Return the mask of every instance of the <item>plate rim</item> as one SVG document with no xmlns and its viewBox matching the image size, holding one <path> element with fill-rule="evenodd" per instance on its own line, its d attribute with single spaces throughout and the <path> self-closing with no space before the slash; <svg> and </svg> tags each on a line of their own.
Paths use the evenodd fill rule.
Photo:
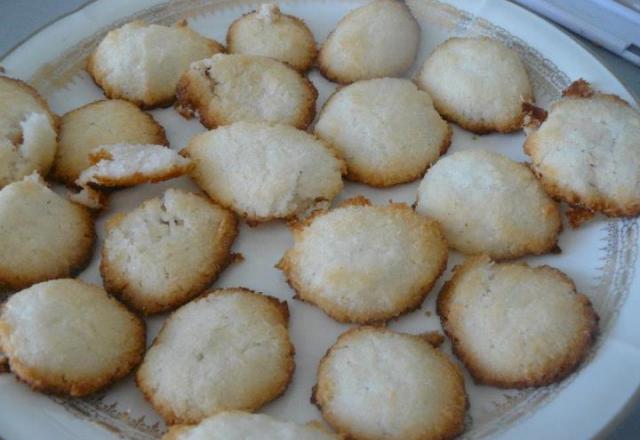
<svg viewBox="0 0 640 440">
<path fill-rule="evenodd" d="M 606 70 L 607 74 L 617 82 L 633 100 L 631 104 L 638 108 L 640 104 L 640 99 L 634 91 L 628 88 L 624 82 L 604 63 L 599 55 L 595 53 L 566 31 L 547 20 L 519 5 L 503 0 L 494 3 L 500 7 L 507 7 L 526 15 L 528 19 L 534 21 L 550 30 L 557 31 L 578 47 L 587 55 L 597 62 L 597 64 Z M 0 56 L 0 63 L 19 52 L 25 45 L 38 38 L 44 38 L 47 32 L 53 28 L 59 26 L 61 22 L 104 2 L 104 0 L 90 0 L 90 1 L 46 23 L 27 36 Z M 640 379 L 630 396 L 618 411 L 601 426 L 593 435 L 602 436 L 609 432 L 628 414 L 633 404 L 640 400 Z M 609 342 L 623 318 L 622 313 L 633 294 L 630 289 L 628 296 L 624 299 L 620 310 L 620 314 L 612 324 L 607 334 L 607 339 L 603 341 L 600 350 Z M 164 0 L 149 0 L 135 4 L 128 13 L 134 13 L 150 6 L 157 6 L 170 3 Z M 457 8 L 468 11 L 464 4 L 456 0 L 440 0 L 450 4 L 454 4 Z M 498 437 L 509 437 L 514 427 L 512 426 L 499 433 Z M 535 417 L 543 408 L 539 407 L 536 412 L 518 424 L 523 425 L 530 419 Z M 87 421 L 87 428 L 95 432 L 97 425 Z M 564 390 L 551 400 L 557 400 L 568 390 Z M 637 273 L 631 282 L 631 286 L 636 284 Z M 636 270 L 640 264 L 636 263 Z"/>
</svg>

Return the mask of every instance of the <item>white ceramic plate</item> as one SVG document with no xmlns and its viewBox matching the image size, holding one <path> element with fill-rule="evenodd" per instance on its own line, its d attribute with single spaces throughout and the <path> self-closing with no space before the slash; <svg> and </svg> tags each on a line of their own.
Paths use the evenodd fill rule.
<svg viewBox="0 0 640 440">
<path fill-rule="evenodd" d="M 637 265 L 638 241 L 638 220 L 610 220 L 600 217 L 576 231 L 567 227 L 560 237 L 561 254 L 526 259 L 533 264 L 551 264 L 568 273 L 591 299 L 601 318 L 601 335 L 585 366 L 560 384 L 535 390 L 507 391 L 475 385 L 467 375 L 465 380 L 471 403 L 465 438 L 588 438 L 602 432 L 623 409 L 640 384 L 640 335 L 635 324 L 640 308 Z M 197 31 L 223 42 L 230 21 L 256 7 L 257 1 L 181 0 L 165 4 L 155 0 L 99 0 L 42 30 L 1 61 L 7 75 L 29 80 L 48 99 L 54 111 L 60 114 L 104 96 L 82 69 L 85 57 L 108 30 L 135 18 L 169 24 L 186 17 Z M 525 60 L 534 84 L 538 102 L 546 106 L 572 80 L 583 76 L 597 88 L 634 100 L 612 74 L 573 40 L 543 20 L 506 1 L 466 2 L 462 0 L 407 0 L 422 27 L 422 46 L 411 75 L 436 45 L 451 35 L 490 35 L 515 48 Z M 10 374 L 0 375 L 0 436 L 10 439 L 105 439 L 119 436 L 136 439 L 158 438 L 165 427 L 135 387 L 131 377 L 100 394 L 84 399 L 53 398 L 33 393 Z M 291 313 L 291 331 L 296 350 L 297 372 L 286 394 L 263 409 L 265 413 L 300 422 L 321 418 L 309 399 L 319 359 L 348 326 L 337 324 L 314 307 L 291 299 L 293 294 L 274 265 L 292 241 L 285 224 L 274 222 L 253 228 L 244 225 L 233 249 L 247 259 L 228 268 L 214 286 L 244 286 L 288 300 Z M 345 13 L 361 4 L 362 0 L 282 0 L 282 10 L 305 19 L 320 43 Z M 455 127 L 451 151 L 480 147 L 497 151 L 522 161 L 523 134 L 475 136 Z M 159 184 L 141 186 L 114 194 L 109 210 L 98 218 L 97 228 L 101 232 L 105 221 L 116 212 L 127 211 L 171 186 L 197 190 L 186 177 Z M 417 333 L 441 328 L 434 310 L 435 297 L 448 271 L 423 304 L 422 308 L 389 324 L 395 330 Z M 196 120 L 186 121 L 170 108 L 151 111 L 155 118 L 165 127 L 173 149 L 181 149 L 192 135 L 205 130 Z M 414 201 L 418 182 L 380 191 L 348 182 L 340 200 L 361 193 L 376 202 Z M 310 75 L 320 92 L 319 107 L 335 87 L 313 70 Z M 83 279 L 100 284 L 97 253 L 90 267 L 80 275 Z M 164 318 L 149 319 L 149 337 L 153 338 Z M 455 253 L 450 259 L 449 269 L 462 260 Z"/>
</svg>

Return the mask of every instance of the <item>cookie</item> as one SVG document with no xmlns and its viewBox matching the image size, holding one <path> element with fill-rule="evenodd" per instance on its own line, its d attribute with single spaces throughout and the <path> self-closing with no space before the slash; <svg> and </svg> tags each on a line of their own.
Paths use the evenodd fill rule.
<svg viewBox="0 0 640 440">
<path fill-rule="evenodd" d="M 154 144 L 169 145 L 164 130 L 149 114 L 142 111 L 132 103 L 122 100 L 113 99 L 93 102 L 67 113 L 62 117 L 59 144 L 52 172 L 53 177 L 64 183 L 71 184 L 79 177 L 82 171 L 92 165 L 89 159 L 90 153 L 97 147 L 104 145 L 124 143 L 131 144 Z"/>
<path fill-rule="evenodd" d="M 85 186 L 76 191 L 69 191 L 67 196 L 71 201 L 88 208 L 97 211 L 104 209 L 108 204 L 108 194 L 102 191 L 93 188 L 89 186 Z"/>
<path fill-rule="evenodd" d="M 462 373 L 458 367 L 443 353 L 420 336 L 399 333 L 380 327 L 353 328 L 342 334 L 321 360 L 318 370 L 318 382 L 314 390 L 312 400 L 319 408 L 325 420 L 337 431 L 355 440 L 412 440 L 451 439 L 463 431 L 467 400 Z"/>
<path fill-rule="evenodd" d="M 191 161 L 181 156 L 176 152 L 162 145 L 112 144 L 98 147 L 89 153 L 89 161 L 94 164 L 83 171 L 75 183 L 79 186 L 83 187 L 88 185 L 100 187 L 122 187 L 138 185 L 142 183 L 157 182 L 181 176 L 187 173 L 191 168 Z"/>
<path fill-rule="evenodd" d="M 21 81 L 0 75 L 0 188 L 12 182 L 20 180 L 35 171 L 42 175 L 47 175 L 53 162 L 57 144 L 57 139 L 58 118 L 49 109 L 47 104 L 32 87 Z"/>
<path fill-rule="evenodd" d="M 384 206 L 372 206 L 366 199 L 360 197 L 346 201 L 339 207 L 330 211 L 318 212 L 303 222 L 293 226 L 294 244 L 285 254 L 278 266 L 284 273 L 289 283 L 296 291 L 296 297 L 316 305 L 333 318 L 341 322 L 369 323 L 389 320 L 419 307 L 422 302 L 446 267 L 448 254 L 446 241 L 439 225 L 434 221 L 415 214 L 409 206 L 399 203 L 394 203 Z"/>
<path fill-rule="evenodd" d="M 341 20 L 322 45 L 318 57 L 318 63 L 321 73 L 329 80 L 345 84 L 359 80 L 400 75 L 410 68 L 415 59 L 420 40 L 420 27 L 403 2 L 394 0 L 376 0 L 352 11 Z"/>
<path fill-rule="evenodd" d="M 415 211 L 436 220 L 442 225 L 450 247 L 466 254 L 486 253 L 495 259 L 515 258 L 529 254 L 542 254 L 555 249 L 562 224 L 559 207 L 547 194 L 528 167 L 499 154 L 481 149 L 475 149 L 458 152 L 440 159 L 427 173 L 419 186 Z"/>
<path fill-rule="evenodd" d="M 239 440 L 257 439 L 300 440 L 340 440 L 341 436 L 332 434 L 310 423 L 306 425 L 300 425 L 290 422 L 283 421 L 264 414 L 254 414 L 237 411 L 229 411 L 219 413 L 205 419 L 197 425 L 193 426 L 187 425 L 173 425 L 161 440 L 187 440 L 210 439 Z"/>
<path fill-rule="evenodd" d="M 67 277 L 82 269 L 90 260 L 95 237 L 94 222 L 88 210 L 63 198 L 48 188 L 40 178 L 34 174 L 4 187 L 0 192 L 0 271 L 0 284 L 15 290 L 25 288 L 32 284 L 50 279 Z"/>
<path fill-rule="evenodd" d="M 312 33 L 302 20 L 292 15 L 282 14 L 277 4 L 261 4 L 258 9 L 235 20 L 229 28 L 226 36 L 228 53 L 266 56 L 286 63 L 295 69 L 303 73 L 311 68 L 315 60 L 317 52 L 316 44 Z"/>
<path fill-rule="evenodd" d="M 288 333 L 288 309 L 285 302 L 241 288 L 229 288 L 214 291 L 181 307 L 169 317 L 147 353 L 137 373 L 137 384 L 145 396 L 168 424 L 194 424 L 209 416 L 228 410 L 254 411 L 283 393 L 291 379 L 294 370 L 293 349 Z"/>
<path fill-rule="evenodd" d="M 170 105 L 175 99 L 177 83 L 180 77 L 188 68 L 190 63 L 224 51 L 224 47 L 216 41 L 206 38 L 189 28 L 184 20 L 171 27 L 134 21 L 108 32 L 88 59 L 87 70 L 94 80 L 104 91 L 107 97 L 125 99 L 143 108 L 149 108 Z"/>
<path fill-rule="evenodd" d="M 252 222 L 266 221 L 277 218 L 289 218 L 311 208 L 319 202 L 329 202 L 343 189 L 342 176 L 344 164 L 325 143 L 305 132 L 286 125 L 261 123 L 239 122 L 195 136 L 182 153 L 193 161 L 194 165 L 191 175 L 202 189 L 216 202 L 231 209 Z"/>
<path fill-rule="evenodd" d="M 594 92 L 586 81 L 575 82 L 562 99 L 552 105 L 547 117 L 538 118 L 539 128 L 530 127 L 524 147 L 525 152 L 531 157 L 533 170 L 549 194 L 572 205 L 590 211 L 598 211 L 612 217 L 635 216 L 640 215 L 640 113 L 618 96 Z"/>
<path fill-rule="evenodd" d="M 327 142 L 345 158 L 348 168 L 348 179 L 379 187 L 384 187 L 412 181 L 421 177 L 429 166 L 445 153 L 451 141 L 451 129 L 435 110 L 428 94 L 419 90 L 411 81 L 403 79 L 383 78 L 356 82 L 337 91 L 324 105 L 314 129 L 316 134 Z"/>
<path fill-rule="evenodd" d="M 594 342 L 598 329 L 598 318 L 588 298 L 578 293 L 572 280 L 559 270 L 548 266 L 530 267 L 524 263 L 495 263 L 487 256 L 476 256 L 468 259 L 454 270 L 454 275 L 445 285 L 438 298 L 437 309 L 444 329 L 452 341 L 455 354 L 461 359 L 477 382 L 503 388 L 523 388 L 547 385 L 561 380 L 577 368 Z"/>
<path fill-rule="evenodd" d="M 142 359 L 145 347 L 145 323 L 100 288 L 74 279 L 60 279 L 40 283 L 14 294 L 2 307 L 0 315 L 0 349 L 8 355 L 11 369 L 16 376 L 37 391 L 74 396 L 83 396 L 102 389 L 128 374 Z"/>
<path fill-rule="evenodd" d="M 177 87 L 178 111 L 188 117 L 197 113 L 203 125 L 209 128 L 225 125 L 240 121 L 282 123 L 305 129 L 315 117 L 315 104 L 318 94 L 312 82 L 288 65 L 270 58 L 260 56 L 233 54 L 217 54 L 210 58 L 193 63 L 181 78 Z"/>
<path fill-rule="evenodd" d="M 206 287 L 214 282 L 218 275 L 230 262 L 230 248 L 237 234 L 237 222 L 233 214 L 209 201 L 206 197 L 170 188 L 160 197 L 148 200 L 130 213 L 113 216 L 107 224 L 100 270 L 106 290 L 119 298 L 133 309 L 146 315 L 170 310 L 185 303 L 204 291 Z"/>
<path fill-rule="evenodd" d="M 533 91 L 524 65 L 518 54 L 498 41 L 488 38 L 451 38 L 436 48 L 425 62 L 416 79 L 418 86 L 429 93 L 433 99 L 435 107 L 442 116 L 466 129 L 479 134 L 497 131 L 504 133 L 520 130 L 523 120 L 522 101 L 533 101 Z"/>
</svg>

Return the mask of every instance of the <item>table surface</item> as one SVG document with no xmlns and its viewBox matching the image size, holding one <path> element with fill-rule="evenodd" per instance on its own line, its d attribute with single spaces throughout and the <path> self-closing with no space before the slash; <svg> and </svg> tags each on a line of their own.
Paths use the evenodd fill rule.
<svg viewBox="0 0 640 440">
<path fill-rule="evenodd" d="M 58 18 L 75 10 L 91 0 L 20 0 L 0 0 L 0 57 L 41 28 L 54 21 Z M 606 66 L 618 77 L 623 84 L 634 93 L 637 100 L 640 96 L 640 68 L 610 52 L 592 44 L 569 31 L 564 30 L 569 34 L 581 42 Z M 628 413 L 622 417 L 618 424 L 607 436 L 607 440 L 632 440 L 640 437 L 640 401 L 636 401 L 631 407 Z"/>
</svg>

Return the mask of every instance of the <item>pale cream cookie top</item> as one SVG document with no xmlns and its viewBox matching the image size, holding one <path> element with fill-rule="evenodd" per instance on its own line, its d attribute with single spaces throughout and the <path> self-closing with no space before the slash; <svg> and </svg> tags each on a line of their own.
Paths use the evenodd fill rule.
<svg viewBox="0 0 640 440">
<path fill-rule="evenodd" d="M 446 283 L 438 299 L 438 310 L 443 326 L 453 343 L 454 352 L 464 362 L 477 382 L 505 388 L 522 388 L 546 385 L 560 380 L 576 369 L 593 343 L 598 329 L 598 319 L 588 298 L 577 293 L 574 283 L 563 273 L 549 266 L 531 267 L 523 263 L 493 263 L 488 256 L 477 256 L 468 259 L 455 269 L 452 279 Z"/>
<path fill-rule="evenodd" d="M 349 83 L 357 80 L 400 75 L 410 68 L 416 56 L 420 37 L 420 26 L 403 2 L 395 0 L 376 0 L 352 11 L 343 18 L 322 45 L 318 57 L 318 64 L 323 75 L 329 79 L 341 83 Z"/>
<path fill-rule="evenodd" d="M 318 370 L 318 380 L 312 399 L 321 411 L 324 418 L 332 427 L 349 438 L 361 440 L 444 440 L 454 438 L 463 431 L 467 400 L 462 373 L 458 367 L 447 355 L 435 348 L 423 336 L 398 333 L 381 327 L 361 327 L 353 328 L 342 334 L 321 360 Z"/>
<path fill-rule="evenodd" d="M 451 129 L 435 110 L 431 99 L 427 93 L 419 90 L 411 81 L 405 79 L 383 78 L 356 82 L 337 91 L 324 105 L 314 129 L 316 134 L 337 150 L 347 161 L 349 179 L 380 187 L 409 182 L 421 177 L 427 168 L 446 151 L 451 141 Z"/>
<path fill-rule="evenodd" d="M 58 118 L 50 111 L 46 102 L 32 87 L 21 81 L 0 75 L 0 188 L 14 181 L 19 180 L 35 171 L 44 176 L 48 173 L 53 162 L 57 145 L 57 138 Z"/>
<path fill-rule="evenodd" d="M 0 347 L 9 357 L 11 369 L 17 376 L 36 390 L 51 393 L 81 396 L 101 389 L 127 374 L 141 361 L 145 347 L 145 323 L 100 288 L 74 279 L 60 279 L 37 284 L 14 295 L 3 305 L 0 317 Z"/>
<path fill-rule="evenodd" d="M 158 124 L 150 114 L 144 112 L 133 104 L 124 100 L 114 99 L 93 102 L 63 115 L 60 132 L 60 140 L 52 173 L 55 178 L 67 184 L 72 184 L 80 175 L 82 171 L 92 165 L 89 158 L 90 154 L 95 148 L 103 145 L 124 143 L 131 144 L 168 144 L 163 127 Z"/>
<path fill-rule="evenodd" d="M 195 136 L 183 152 L 195 163 L 191 174 L 201 188 L 215 201 L 231 209 L 251 221 L 264 221 L 276 218 L 287 218 L 303 212 L 321 201 L 329 202 L 343 189 L 342 176 L 344 164 L 325 143 L 305 132 L 286 125 L 261 123 L 239 122 Z"/>
<path fill-rule="evenodd" d="M 636 216 L 640 214 L 640 113 L 623 100 L 614 95 L 595 93 L 585 81 L 577 81 L 567 92 L 564 97 L 552 105 L 546 120 L 537 122 L 540 128 L 533 127 L 527 130 L 528 134 L 524 147 L 525 152 L 531 157 L 533 169 L 549 193 L 571 204 L 593 211 L 600 211 L 609 216 Z"/>
<path fill-rule="evenodd" d="M 14 289 L 19 289 L 41 281 L 69 276 L 82 268 L 90 259 L 95 238 L 93 218 L 87 209 L 65 199 L 49 189 L 39 176 L 34 174 L 4 187 L 0 192 L 0 271 L 0 283 Z"/>
<path fill-rule="evenodd" d="M 191 424 L 222 411 L 231 410 L 254 411 L 283 393 L 291 379 L 294 370 L 293 349 L 288 333 L 288 310 L 285 302 L 241 288 L 231 288 L 214 291 L 183 306 L 173 313 L 160 331 L 137 373 L 137 383 L 145 396 L 168 424 L 182 423 Z"/>
<path fill-rule="evenodd" d="M 406 204 L 392 204 L 385 206 L 373 206 L 365 199 L 361 197 L 347 201 L 337 208 L 326 212 L 318 212 L 293 228 L 294 244 L 285 254 L 278 266 L 285 274 L 291 286 L 296 290 L 298 298 L 315 304 L 337 321 L 364 323 L 389 320 L 418 307 L 446 267 L 448 253 L 446 240 L 437 222 L 418 215 Z"/>
<path fill-rule="evenodd" d="M 178 85 L 178 111 L 187 116 L 198 115 L 202 124 L 209 128 L 225 125 L 240 121 L 282 123 L 305 129 L 315 117 L 315 104 L 318 94 L 312 82 L 288 65 L 273 59 L 261 56 L 232 54 L 217 54 L 210 58 L 193 63 L 181 78 Z"/>
<path fill-rule="evenodd" d="M 227 48 L 230 53 L 267 56 L 286 63 L 301 72 L 305 72 L 311 68 L 315 59 L 317 52 L 315 41 L 313 35 L 310 30 L 302 20 L 294 16 L 281 13 L 279 7 L 275 4 L 261 4 L 257 10 L 244 15 L 233 22 L 227 31 Z"/>
<path fill-rule="evenodd" d="M 203 196 L 170 188 L 160 197 L 148 200 L 131 212 L 114 216 L 107 223 L 100 270 L 107 291 L 117 296 L 137 311 L 148 314 L 170 310 L 186 302 L 199 294 L 216 279 L 221 270 L 230 262 L 230 247 L 237 234 L 237 224 L 234 214 L 216 205 Z"/>
<path fill-rule="evenodd" d="M 554 250 L 562 224 L 559 207 L 547 194 L 526 165 L 517 163 L 502 155 L 481 149 L 474 149 L 458 152 L 442 158 L 427 172 L 418 189 L 416 211 L 440 222 L 451 247 L 466 254 L 486 253 L 497 259 L 514 258 L 528 254 L 540 254 Z"/>
<path fill-rule="evenodd" d="M 146 24 L 141 21 L 133 21 L 109 32 L 88 59 L 87 70 L 109 98 L 123 98 L 145 108 L 169 105 L 175 100 L 176 86 L 180 77 L 188 68 L 190 63 L 224 51 L 224 47 L 220 43 L 202 36 L 188 27 L 186 21 L 182 21 L 171 27 L 154 24 Z"/>
<path fill-rule="evenodd" d="M 261 440 L 265 439 L 284 440 L 338 440 L 343 437 L 328 432 L 312 424 L 302 425 L 280 420 L 264 414 L 254 414 L 238 411 L 229 411 L 219 413 L 205 419 L 197 425 L 173 425 L 161 440 L 209 440 L 213 439 L 230 440 Z"/>
<path fill-rule="evenodd" d="M 512 132 L 520 129 L 523 121 L 522 101 L 533 101 L 533 92 L 525 67 L 517 53 L 496 40 L 485 38 L 451 38 L 439 46 L 435 50 L 426 60 L 416 79 L 420 88 L 429 92 L 433 99 L 436 109 L 447 119 L 458 124 L 464 128 L 477 133 L 497 132 Z"/>
</svg>

